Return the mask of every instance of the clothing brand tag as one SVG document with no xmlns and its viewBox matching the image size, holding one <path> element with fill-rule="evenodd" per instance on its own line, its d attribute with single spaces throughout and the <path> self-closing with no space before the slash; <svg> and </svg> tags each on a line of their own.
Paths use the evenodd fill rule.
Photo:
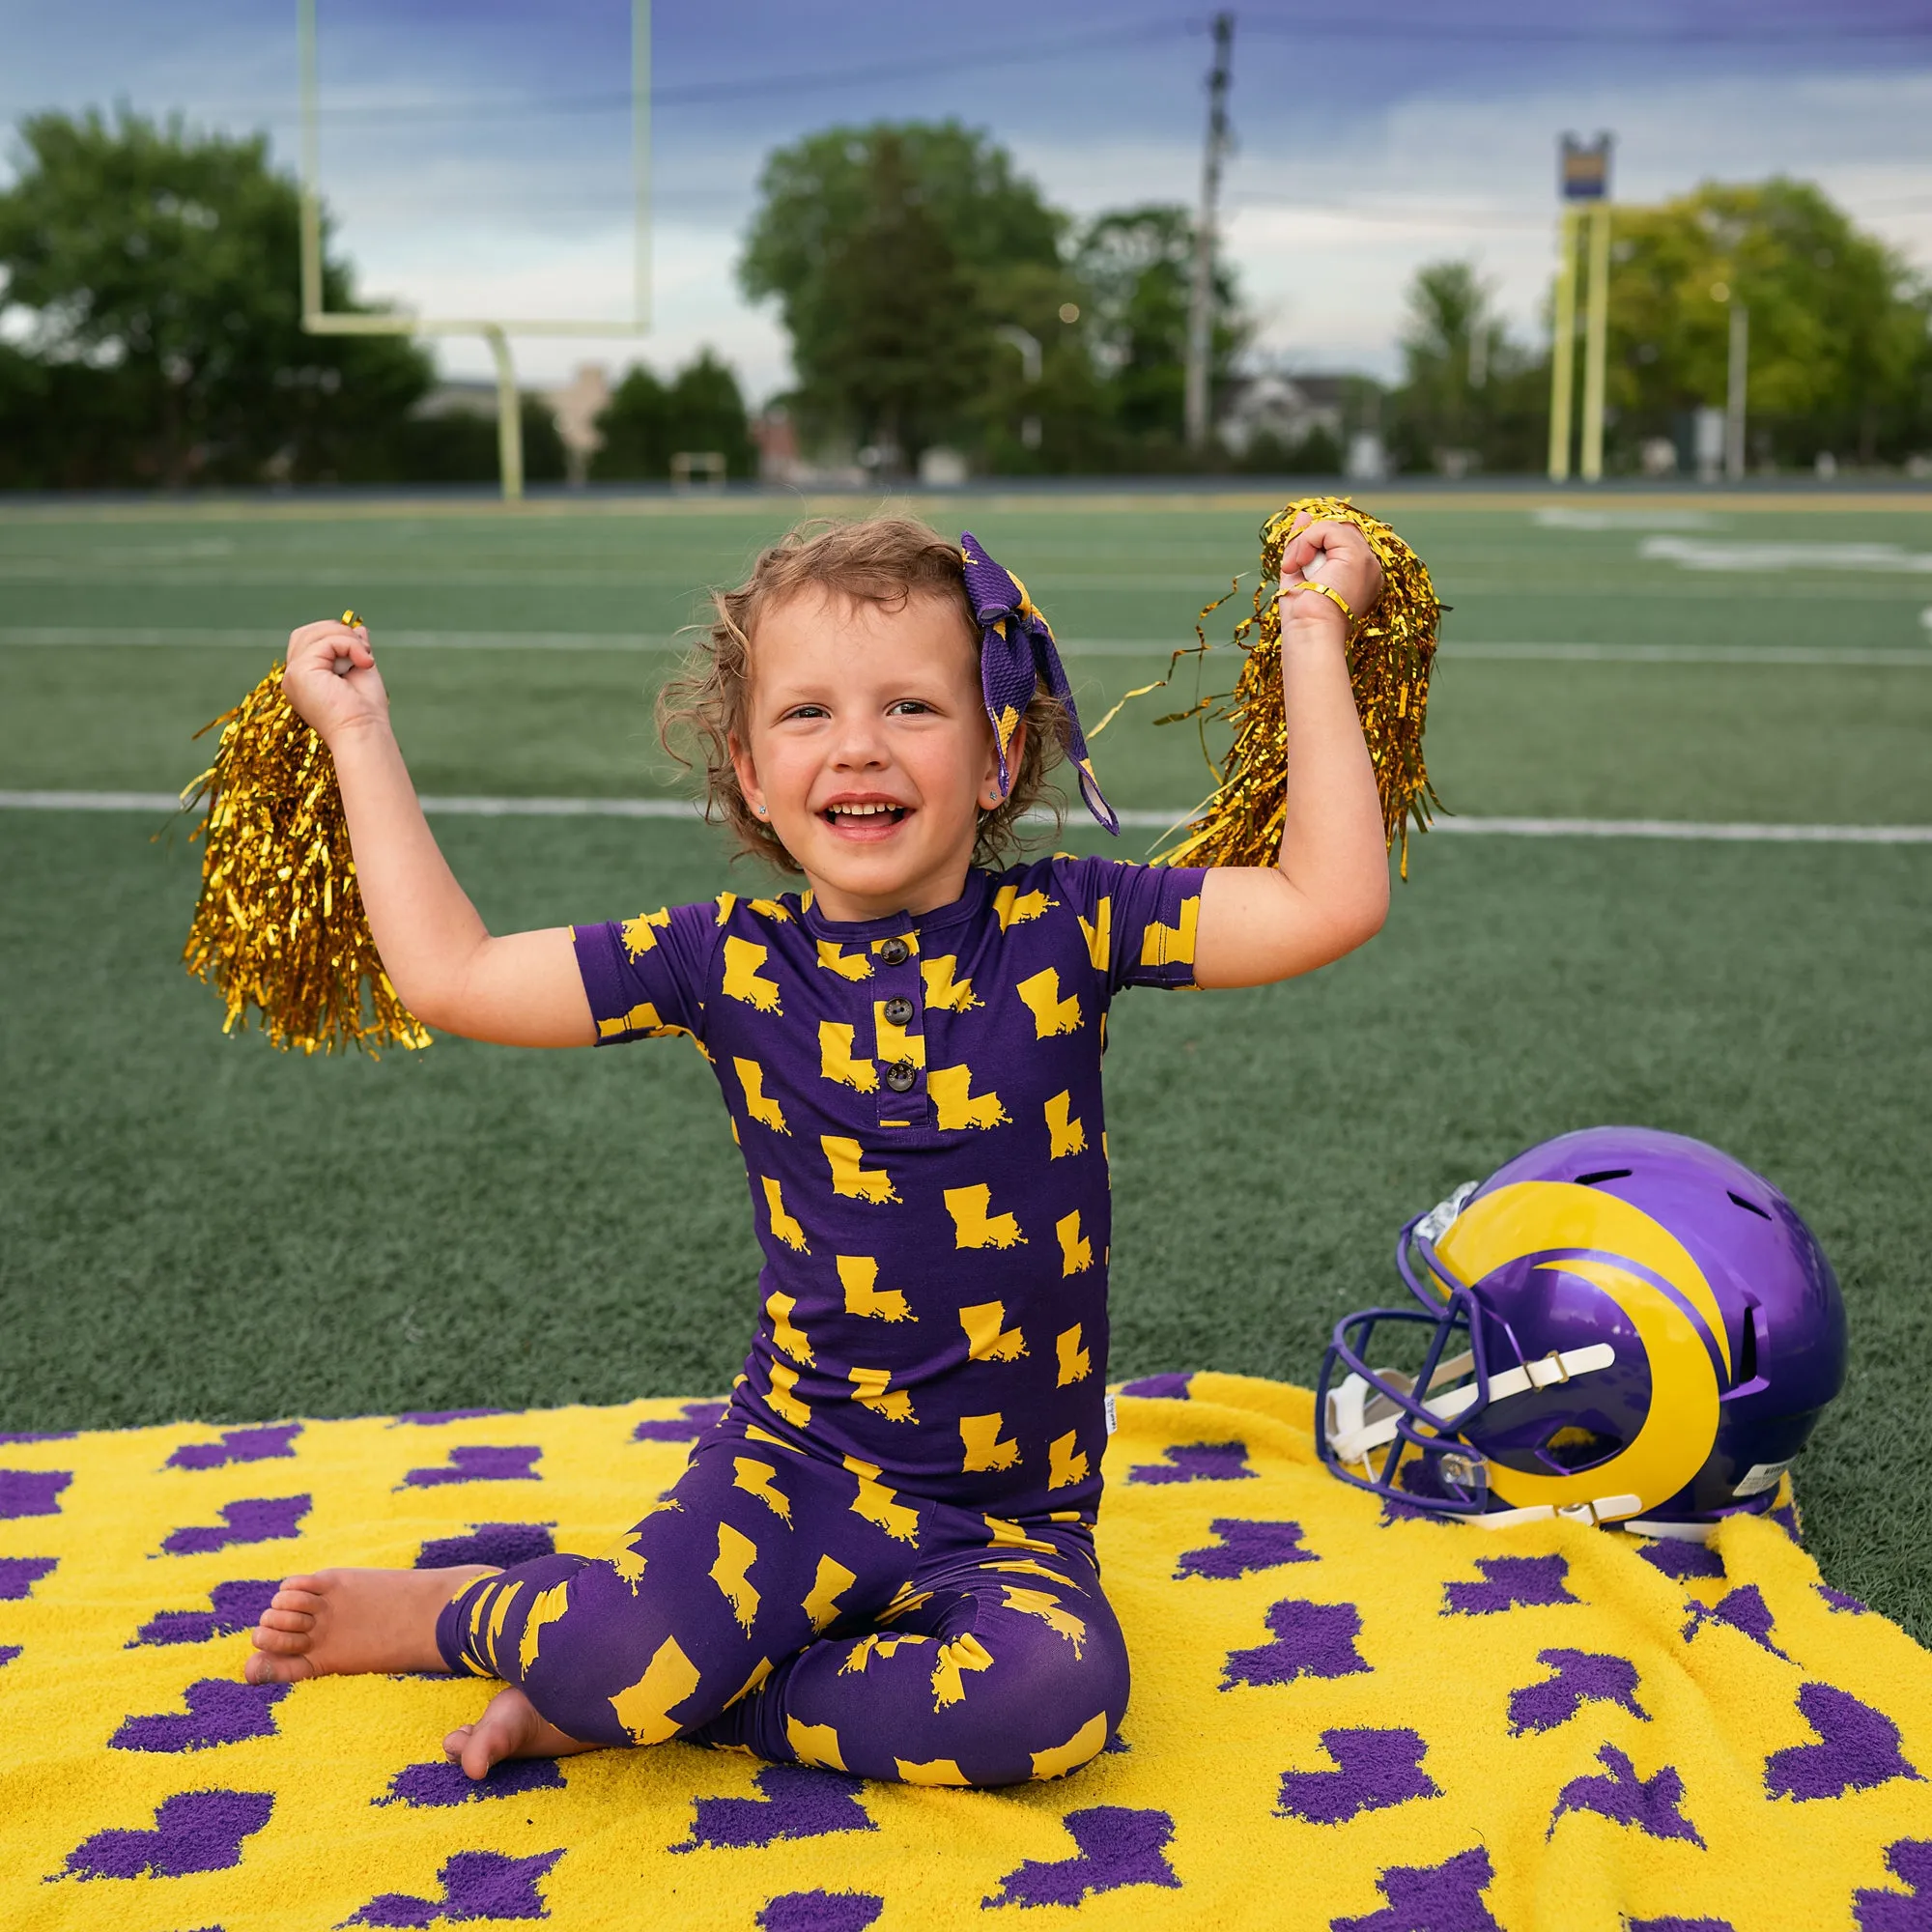
<svg viewBox="0 0 1932 1932">
<path fill-rule="evenodd" d="M 1752 1465 L 1733 1489 L 1736 1497 L 1748 1497 L 1776 1488 L 1790 1464 L 1788 1460 L 1780 1462 Z"/>
<path fill-rule="evenodd" d="M 1106 1434 L 1110 1435 L 1116 1433 L 1118 1426 L 1116 1401 L 1112 1394 L 1107 1394 L 1104 1399 Z"/>
</svg>

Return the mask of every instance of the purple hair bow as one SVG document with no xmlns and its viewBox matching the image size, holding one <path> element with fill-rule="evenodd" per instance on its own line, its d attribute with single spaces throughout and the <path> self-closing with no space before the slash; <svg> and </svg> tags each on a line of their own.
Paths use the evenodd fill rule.
<svg viewBox="0 0 1932 1932">
<path fill-rule="evenodd" d="M 963 532 L 960 539 L 966 590 L 981 631 L 981 666 L 983 701 L 995 734 L 1002 795 L 1009 793 L 1012 780 L 1008 757 L 1014 734 L 1038 685 L 1042 682 L 1063 706 L 1068 724 L 1069 749 L 1078 773 L 1082 796 L 1094 817 L 1109 832 L 1118 835 L 1120 821 L 1100 790 L 1090 760 L 1069 687 L 1048 622 L 1031 601 L 1022 582 L 991 559 L 975 537 Z"/>
</svg>

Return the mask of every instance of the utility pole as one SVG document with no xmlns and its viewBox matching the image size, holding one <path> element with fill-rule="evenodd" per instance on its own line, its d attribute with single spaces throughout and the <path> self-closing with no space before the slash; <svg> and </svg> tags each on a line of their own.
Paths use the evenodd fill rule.
<svg viewBox="0 0 1932 1932">
<path fill-rule="evenodd" d="M 1186 446 L 1196 451 L 1206 447 L 1209 427 L 1209 389 L 1213 315 L 1213 270 L 1221 170 L 1230 139 L 1227 106 L 1235 17 L 1231 12 L 1219 12 L 1212 20 L 1214 53 L 1208 84 L 1209 101 L 1188 316 L 1184 383 L 1184 418 Z"/>
</svg>

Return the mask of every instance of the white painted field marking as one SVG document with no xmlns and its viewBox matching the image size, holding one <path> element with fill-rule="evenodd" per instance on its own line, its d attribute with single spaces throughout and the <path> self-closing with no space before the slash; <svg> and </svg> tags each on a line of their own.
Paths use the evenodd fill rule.
<svg viewBox="0 0 1932 1932">
<path fill-rule="evenodd" d="M 267 660 L 280 656 L 286 640 L 266 630 L 120 627 L 0 627 L 0 647 L 88 647 L 228 648 L 259 650 Z M 427 648 L 497 651 L 534 650 L 652 653 L 675 651 L 685 647 L 682 639 L 645 635 L 563 632 L 479 632 L 384 630 L 377 638 L 379 648 Z"/>
<path fill-rule="evenodd" d="M 1924 574 L 1932 572 L 1932 553 L 1908 552 L 1896 544 L 1873 542 L 1829 542 L 1716 541 L 1655 535 L 1642 541 L 1638 554 L 1643 559 L 1672 561 L 1689 570 L 1727 572 L 1807 571 L 1822 570 Z"/>
<path fill-rule="evenodd" d="M 1445 816 L 1436 820 L 1433 830 L 1457 836 L 1628 838 L 1684 841 L 1875 844 L 1932 844 L 1932 825 L 1786 824 L 1624 819 Z M 587 798 L 429 795 L 421 803 L 431 814 L 492 817 L 611 817 L 656 820 L 690 820 L 702 815 L 696 803 L 676 798 Z M 0 790 L 0 810 L 173 813 L 181 802 L 167 792 L 65 790 Z M 1179 811 L 1125 810 L 1118 813 L 1122 826 L 1161 831 L 1186 823 L 1194 808 Z M 1067 819 L 1068 832 L 1089 830 L 1079 819 Z M 1039 813 L 1034 819 L 1046 823 L 1051 815 Z"/>
<path fill-rule="evenodd" d="M 1542 662 L 1770 666 L 1845 666 L 1916 668 L 1932 668 L 1932 651 L 1911 647 L 1746 646 L 1533 641 L 1490 642 L 1452 640 L 1440 646 L 1443 659 Z M 414 649 L 675 654 L 688 647 L 685 639 L 639 634 L 405 631 L 380 633 L 379 649 Z M 97 627 L 0 627 L 0 648 L 81 648 L 92 647 L 230 648 L 259 651 L 267 662 L 280 654 L 279 641 L 258 631 Z M 1176 647 L 1159 639 L 1072 639 L 1061 641 L 1062 655 L 1164 658 Z M 1920 623 L 1932 638 L 1932 609 L 1920 614 Z"/>
<path fill-rule="evenodd" d="M 1706 511 L 1659 508 L 1608 509 L 1558 506 L 1544 506 L 1531 511 L 1531 522 L 1539 527 L 1596 532 L 1622 530 L 1680 531 L 1723 527 L 1722 520 Z"/>
</svg>

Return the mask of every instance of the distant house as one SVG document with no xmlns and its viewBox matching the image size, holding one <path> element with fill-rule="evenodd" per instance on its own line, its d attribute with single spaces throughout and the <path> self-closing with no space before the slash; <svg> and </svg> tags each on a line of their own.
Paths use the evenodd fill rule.
<svg viewBox="0 0 1932 1932">
<path fill-rule="evenodd" d="M 1325 434 L 1340 448 L 1344 442 L 1344 398 L 1350 378 L 1341 375 L 1263 373 L 1234 379 L 1224 389 L 1217 434 L 1224 444 L 1236 457 L 1244 456 L 1255 441 L 1268 440 L 1288 449 L 1301 444 L 1318 430 Z"/>
</svg>

